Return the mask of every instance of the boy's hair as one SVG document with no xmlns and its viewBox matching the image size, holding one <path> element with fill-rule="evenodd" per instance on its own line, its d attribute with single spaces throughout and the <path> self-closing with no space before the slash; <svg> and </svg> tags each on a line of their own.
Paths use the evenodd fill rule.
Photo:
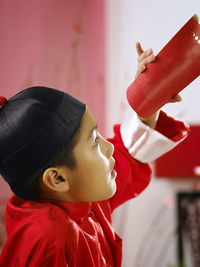
<svg viewBox="0 0 200 267">
<path fill-rule="evenodd" d="M 27 200 L 39 200 L 42 196 L 42 194 L 40 186 L 40 181 L 44 172 L 46 169 L 51 167 L 66 166 L 72 169 L 76 168 L 76 162 L 73 151 L 78 141 L 78 139 L 80 128 L 80 123 L 76 131 L 72 137 L 71 142 L 64 146 L 63 149 L 60 154 L 57 155 L 48 165 L 43 168 L 38 172 L 23 182 L 19 183 L 21 182 L 10 183 L 10 186 L 15 195 L 22 199 Z"/>
</svg>

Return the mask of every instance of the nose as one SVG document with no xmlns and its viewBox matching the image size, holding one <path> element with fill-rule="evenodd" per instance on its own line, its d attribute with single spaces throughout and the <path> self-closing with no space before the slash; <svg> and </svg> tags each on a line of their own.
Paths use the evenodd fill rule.
<svg viewBox="0 0 200 267">
<path fill-rule="evenodd" d="M 104 139 L 106 148 L 106 154 L 107 158 L 111 158 L 112 157 L 114 152 L 114 148 L 113 144 L 108 141 Z"/>
</svg>

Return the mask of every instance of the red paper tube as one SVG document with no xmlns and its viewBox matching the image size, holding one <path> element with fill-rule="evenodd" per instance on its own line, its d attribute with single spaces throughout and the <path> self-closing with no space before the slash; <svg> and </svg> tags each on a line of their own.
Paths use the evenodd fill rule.
<svg viewBox="0 0 200 267">
<path fill-rule="evenodd" d="M 200 75 L 200 18 L 195 14 L 177 33 L 158 54 L 154 62 L 149 64 L 144 72 L 139 75 L 127 90 L 127 98 L 130 105 L 136 112 L 139 116 L 145 118 L 150 116 L 171 100 L 172 97 L 176 95 L 181 91 L 196 78 Z"/>
</svg>

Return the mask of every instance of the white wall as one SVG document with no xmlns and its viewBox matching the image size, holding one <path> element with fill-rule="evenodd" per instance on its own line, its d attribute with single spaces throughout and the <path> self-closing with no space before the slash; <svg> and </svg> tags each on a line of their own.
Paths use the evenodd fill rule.
<svg viewBox="0 0 200 267">
<path fill-rule="evenodd" d="M 145 49 L 152 47 L 156 55 L 171 38 L 190 18 L 195 13 L 200 14 L 200 1 L 174 0 L 163 1 L 155 0 L 150 1 L 122 0 L 107 0 L 107 84 L 108 90 L 107 94 L 108 126 L 108 135 L 112 136 L 112 125 L 117 122 L 121 122 L 126 116 L 127 111 L 129 108 L 126 102 L 125 92 L 129 84 L 133 81 L 137 66 L 137 55 L 135 49 L 135 42 L 140 41 Z M 190 190 L 192 180 L 182 181 L 171 181 L 167 179 L 158 179 L 153 177 L 152 183 L 143 194 L 136 199 L 130 201 L 115 212 L 113 217 L 115 226 L 118 233 L 122 236 L 124 241 L 123 252 L 123 267 L 165 267 L 171 265 L 176 266 L 176 238 L 174 233 L 176 228 L 175 206 L 174 204 L 176 192 L 182 190 Z M 200 120 L 199 113 L 200 109 L 199 105 L 200 91 L 200 78 L 198 78 L 181 93 L 183 101 L 177 104 L 170 104 L 164 109 L 173 115 L 192 124 L 199 124 Z M 188 267 L 191 266 L 188 259 Z"/>
</svg>

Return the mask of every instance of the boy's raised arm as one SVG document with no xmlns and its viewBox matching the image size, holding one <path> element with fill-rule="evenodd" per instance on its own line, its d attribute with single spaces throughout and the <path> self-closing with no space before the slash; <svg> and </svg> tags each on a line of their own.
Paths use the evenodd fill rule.
<svg viewBox="0 0 200 267">
<path fill-rule="evenodd" d="M 172 149 L 188 135 L 189 129 L 183 122 L 174 119 L 162 111 L 159 111 L 148 118 L 140 118 L 133 110 L 131 118 L 132 119 L 114 127 L 115 137 L 109 140 L 115 146 L 114 157 L 116 161 L 116 165 L 115 168 L 117 172 L 117 177 L 116 181 L 117 185 L 117 190 L 114 196 L 110 200 L 111 208 L 112 210 L 126 201 L 138 195 L 146 188 L 150 181 L 151 177 L 151 170 L 147 162 L 150 162 L 154 160 Z M 145 51 L 143 51 L 139 43 L 137 43 L 138 59 L 138 69 L 136 76 L 145 70 L 147 64 L 152 62 L 155 60 L 152 49 Z M 181 101 L 181 97 L 177 95 L 169 102 L 177 102 Z"/>
</svg>

